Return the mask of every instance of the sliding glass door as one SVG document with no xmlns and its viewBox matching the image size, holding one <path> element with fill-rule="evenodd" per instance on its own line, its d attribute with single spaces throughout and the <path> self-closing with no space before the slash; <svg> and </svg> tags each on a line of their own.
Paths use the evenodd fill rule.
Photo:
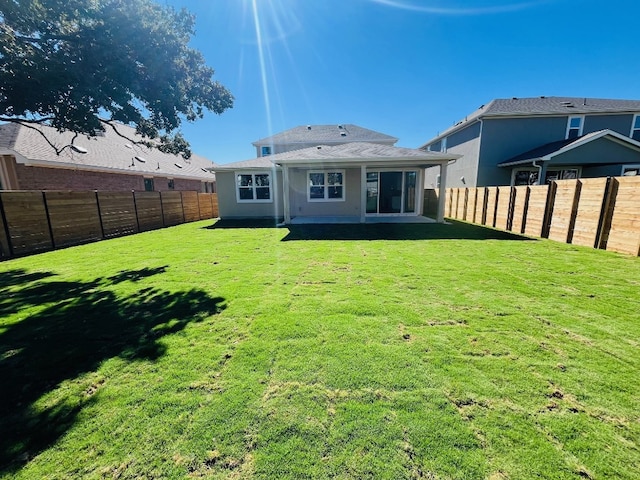
<svg viewBox="0 0 640 480">
<path fill-rule="evenodd" d="M 416 189 L 417 179 L 417 171 L 413 170 L 407 171 L 383 171 L 367 172 L 366 196 L 367 200 L 366 209 L 367 214 L 411 214 L 416 212 L 417 193 Z"/>
</svg>

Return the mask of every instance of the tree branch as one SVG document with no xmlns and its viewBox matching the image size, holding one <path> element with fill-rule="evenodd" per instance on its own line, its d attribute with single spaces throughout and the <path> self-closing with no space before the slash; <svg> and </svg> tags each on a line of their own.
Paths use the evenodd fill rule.
<svg viewBox="0 0 640 480">
<path fill-rule="evenodd" d="M 118 136 L 130 142 L 135 145 L 141 145 L 149 148 L 153 148 L 158 146 L 156 144 L 150 141 L 140 140 L 135 140 L 120 132 L 115 125 L 113 120 L 99 118 L 100 122 L 104 123 L 104 124 L 109 126 Z"/>
<path fill-rule="evenodd" d="M 54 151 L 59 156 L 65 148 L 70 148 L 74 143 L 79 134 L 74 131 L 74 135 L 69 144 L 62 146 L 64 147 L 58 148 L 47 136 L 47 135 L 34 125 L 28 124 L 31 123 L 40 124 L 42 121 L 33 121 L 18 119 L 5 119 L 0 116 L 0 120 L 6 121 L 11 123 L 15 123 L 35 131 L 39 134 Z"/>
</svg>

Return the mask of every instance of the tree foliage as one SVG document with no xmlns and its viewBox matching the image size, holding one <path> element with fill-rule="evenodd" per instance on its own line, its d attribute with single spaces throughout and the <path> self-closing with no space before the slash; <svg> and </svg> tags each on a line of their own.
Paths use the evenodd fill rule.
<svg viewBox="0 0 640 480">
<path fill-rule="evenodd" d="M 194 33 L 194 16 L 184 9 L 178 10 L 157 4 L 151 0 L 0 0 L 0 120 L 18 122 L 26 125 L 47 124 L 59 129 L 93 136 L 108 127 L 117 129 L 118 122 L 134 125 L 145 143 L 169 153 L 190 155 L 189 146 L 177 130 L 184 119 L 191 121 L 201 118 L 206 110 L 219 114 L 233 106 L 233 98 L 229 91 L 213 78 L 214 70 L 207 66 L 201 53 L 187 45 Z"/>
</svg>

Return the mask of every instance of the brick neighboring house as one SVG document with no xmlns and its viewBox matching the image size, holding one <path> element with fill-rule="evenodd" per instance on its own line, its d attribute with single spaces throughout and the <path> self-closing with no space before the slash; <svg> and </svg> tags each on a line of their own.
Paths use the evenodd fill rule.
<svg viewBox="0 0 640 480">
<path fill-rule="evenodd" d="M 104 133 L 91 139 L 79 134 L 74 141 L 72 132 L 58 132 L 53 128 L 44 126 L 39 127 L 49 140 L 59 148 L 66 146 L 59 156 L 37 131 L 17 124 L 9 123 L 0 125 L 0 190 L 38 190 L 167 191 L 171 190 L 184 191 L 215 192 L 215 175 L 211 170 L 216 164 L 195 154 L 186 160 L 179 156 L 163 153 L 155 149 L 134 145 L 108 127 Z M 139 138 L 132 127 L 120 125 L 117 130 L 130 138 Z M 74 148 L 70 147 L 73 139 Z"/>
<path fill-rule="evenodd" d="M 543 183 L 558 179 L 583 178 L 640 174 L 640 100 L 620 100 L 567 97 L 537 97 L 527 98 L 496 99 L 481 107 L 450 128 L 421 146 L 422 150 L 462 155 L 459 159 L 449 166 L 446 187 L 473 187 Z M 440 183 L 439 170 L 432 168 L 426 171 L 425 188 L 437 188 Z"/>
</svg>

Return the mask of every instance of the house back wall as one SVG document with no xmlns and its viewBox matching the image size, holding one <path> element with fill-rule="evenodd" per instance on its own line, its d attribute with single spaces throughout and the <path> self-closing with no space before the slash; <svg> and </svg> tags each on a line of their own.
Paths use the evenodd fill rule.
<svg viewBox="0 0 640 480">
<path fill-rule="evenodd" d="M 344 186 L 345 196 L 345 201 L 315 202 L 308 202 L 307 183 L 308 169 L 290 169 L 290 176 L 291 208 L 291 216 L 359 216 L 361 199 L 360 194 L 360 169 L 352 169 L 345 169 L 345 182 Z"/>
</svg>

